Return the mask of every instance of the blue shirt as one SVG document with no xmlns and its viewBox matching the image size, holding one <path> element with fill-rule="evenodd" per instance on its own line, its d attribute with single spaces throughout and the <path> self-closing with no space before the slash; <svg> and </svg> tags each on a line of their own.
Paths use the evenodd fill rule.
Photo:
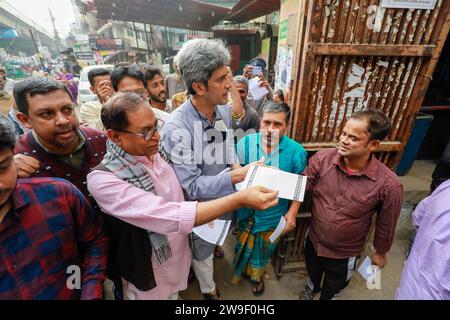
<svg viewBox="0 0 450 320">
<path fill-rule="evenodd" d="M 188 198 L 187 199 L 200 201 L 219 198 L 234 193 L 235 188 L 231 180 L 230 165 L 239 162 L 235 152 L 234 137 L 232 130 L 232 122 L 231 109 L 230 105 L 217 106 L 215 110 L 215 119 L 212 124 L 203 113 L 198 112 L 192 104 L 189 98 L 184 104 L 171 113 L 162 130 L 162 147 L 165 153 L 170 159 L 175 172 L 180 183 Z M 213 253 L 215 245 L 196 237 L 191 244 L 193 255 L 196 260 L 201 261 L 207 258 Z M 232 213 L 221 217 L 227 220 L 232 220 Z M 227 132 L 226 139 L 224 139 L 223 132 Z M 210 139 L 214 135 L 214 140 Z"/>
<path fill-rule="evenodd" d="M 217 144 L 206 138 L 206 131 L 215 135 L 218 140 L 222 138 L 219 130 L 206 130 L 210 127 L 214 128 L 218 122 L 222 122 L 228 130 L 228 135 L 232 134 L 231 106 L 216 106 L 215 123 L 210 123 L 204 114 L 197 111 L 188 99 L 184 104 L 171 113 L 162 130 L 162 145 L 163 149 L 172 162 L 177 176 L 182 186 L 190 200 L 201 200 L 214 199 L 228 195 L 235 192 L 228 169 L 231 164 L 238 162 L 235 152 L 233 139 L 231 135 L 228 143 L 224 143 L 215 149 L 215 156 L 211 157 L 211 152 Z"/>
<path fill-rule="evenodd" d="M 259 160 L 264 157 L 264 164 L 275 167 L 287 172 L 297 174 L 301 174 L 307 165 L 307 154 L 302 145 L 291 139 L 286 136 L 282 136 L 279 144 L 276 149 L 269 154 L 265 153 L 261 140 L 261 134 L 258 133 L 246 136 L 238 142 L 237 147 L 238 156 L 242 165 L 246 165 Z M 238 210 L 237 215 L 241 227 L 243 228 L 246 224 L 246 220 L 254 213 L 255 224 L 254 225 L 253 233 L 265 231 L 276 228 L 281 217 L 285 215 L 289 209 L 290 200 L 280 198 L 278 205 L 263 211 L 256 211 L 244 208 Z"/>
</svg>

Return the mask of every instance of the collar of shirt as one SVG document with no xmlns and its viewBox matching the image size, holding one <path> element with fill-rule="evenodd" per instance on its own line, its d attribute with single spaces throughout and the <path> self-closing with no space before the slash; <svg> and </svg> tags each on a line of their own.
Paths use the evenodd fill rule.
<svg viewBox="0 0 450 320">
<path fill-rule="evenodd" d="M 11 107 L 8 113 L 8 117 L 13 121 L 21 128 L 23 132 L 26 132 L 27 130 L 23 125 L 17 118 L 17 112 L 11 105 Z"/>
<path fill-rule="evenodd" d="M 88 101 L 83 104 L 83 105 L 92 107 L 93 108 L 100 110 L 102 109 L 103 105 L 99 100 L 94 100 L 96 101 Z"/>
<path fill-rule="evenodd" d="M 12 193 L 11 196 L 12 197 L 14 213 L 17 217 L 20 211 L 21 210 L 17 210 L 28 205 L 31 201 L 30 197 L 27 192 L 20 187 L 20 184 L 18 180 L 16 187 Z"/>
<path fill-rule="evenodd" d="M 366 167 L 359 171 L 350 174 L 345 168 L 344 163 L 344 158 L 337 152 L 335 159 L 333 160 L 333 164 L 339 167 L 339 169 L 348 175 L 358 176 L 362 176 L 363 175 L 374 181 L 375 181 L 377 177 L 376 175 L 378 170 L 378 166 L 377 159 L 371 154 L 368 165 Z"/>
<path fill-rule="evenodd" d="M 55 153 L 45 147 L 40 140 L 39 136 L 38 136 L 34 130 L 32 130 L 32 134 L 37 144 L 43 148 L 46 152 L 53 154 L 55 154 Z M 78 134 L 80 139 L 80 142 L 76 149 L 72 152 L 72 154 L 75 153 L 83 147 L 86 141 L 86 139 L 80 130 L 78 130 Z"/>
<path fill-rule="evenodd" d="M 209 120 L 205 114 L 197 110 L 191 100 L 189 100 L 189 102 L 187 105 L 188 109 L 194 116 L 195 117 L 203 121 L 205 121 L 209 124 L 214 127 L 214 125 L 215 121 L 222 120 L 224 120 L 223 119 L 219 111 L 218 110 L 217 106 L 215 107 L 214 114 L 214 120 L 211 124 L 209 121 Z"/>
<path fill-rule="evenodd" d="M 154 163 L 159 161 L 160 155 L 161 154 L 157 153 L 153 155 L 152 160 L 148 159 L 148 157 L 144 155 L 143 156 L 139 156 L 133 155 L 131 156 L 137 161 L 145 165 L 150 166 Z"/>
<path fill-rule="evenodd" d="M 274 150 L 272 150 L 271 154 L 275 153 L 277 151 L 281 151 L 285 148 L 287 141 L 285 135 L 283 135 L 280 140 L 279 144 L 277 146 Z M 262 141 L 261 134 L 259 131 L 257 134 L 257 140 L 256 142 L 258 146 L 261 150 L 264 150 Z"/>
</svg>

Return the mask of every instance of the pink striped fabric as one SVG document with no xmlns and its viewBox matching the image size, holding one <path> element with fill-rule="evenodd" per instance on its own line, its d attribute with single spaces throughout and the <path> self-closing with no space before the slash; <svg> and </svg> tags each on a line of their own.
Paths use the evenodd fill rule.
<svg viewBox="0 0 450 320">
<path fill-rule="evenodd" d="M 180 185 L 172 167 L 163 160 L 159 155 L 155 155 L 152 163 L 145 157 L 136 157 L 136 159 L 145 165 L 154 183 L 155 194 L 147 192 L 121 180 L 112 173 L 100 171 L 93 171 L 88 176 L 88 189 L 104 212 L 112 215 L 126 222 L 147 230 L 168 235 L 172 251 L 172 258 L 160 266 L 152 259 L 153 269 L 157 287 L 149 291 L 145 292 L 138 290 L 131 283 L 126 284 L 128 290 L 129 299 L 167 299 L 173 293 L 187 288 L 187 279 L 191 260 L 191 256 L 187 236 L 191 231 L 194 225 L 196 212 L 197 202 L 186 202 Z"/>
</svg>

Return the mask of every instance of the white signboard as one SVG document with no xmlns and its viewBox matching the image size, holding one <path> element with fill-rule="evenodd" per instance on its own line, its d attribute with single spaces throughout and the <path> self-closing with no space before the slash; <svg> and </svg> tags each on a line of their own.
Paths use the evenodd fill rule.
<svg viewBox="0 0 450 320">
<path fill-rule="evenodd" d="M 428 9 L 432 10 L 435 7 L 437 0 L 382 0 L 381 3 L 381 7 L 388 8 L 398 8 L 419 9 Z"/>
</svg>

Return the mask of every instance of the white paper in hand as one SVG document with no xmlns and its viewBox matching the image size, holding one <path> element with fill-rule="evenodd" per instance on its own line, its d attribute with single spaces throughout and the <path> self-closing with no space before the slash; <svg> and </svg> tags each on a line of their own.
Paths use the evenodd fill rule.
<svg viewBox="0 0 450 320">
<path fill-rule="evenodd" d="M 371 259 L 367 256 L 363 262 L 358 269 L 358 271 L 365 280 L 366 278 L 366 280 L 373 274 L 371 266 Z"/>
<path fill-rule="evenodd" d="M 306 187 L 307 177 L 264 166 L 251 166 L 244 181 L 244 186 L 240 188 L 243 189 L 259 185 L 278 192 L 278 197 L 281 198 L 303 202 Z"/>
<path fill-rule="evenodd" d="M 255 77 L 249 80 L 249 91 L 254 99 L 257 100 L 259 100 L 268 94 L 269 92 L 267 88 L 263 86 L 259 86 L 260 79 L 259 77 Z"/>
<path fill-rule="evenodd" d="M 380 283 L 381 281 L 381 271 L 379 267 L 375 265 L 372 265 L 371 259 L 367 256 L 363 262 L 358 269 L 358 271 L 361 275 L 366 281 L 366 282 L 368 289 L 381 289 Z"/>
<path fill-rule="evenodd" d="M 272 243 L 276 241 L 276 239 L 280 236 L 286 225 L 286 221 L 284 217 L 282 216 L 280 220 L 278 225 L 269 238 L 269 239 Z"/>
<path fill-rule="evenodd" d="M 231 224 L 231 220 L 221 220 L 217 219 L 210 222 L 194 228 L 192 230 L 195 234 L 204 240 L 210 243 L 222 246 L 228 233 Z"/>
</svg>

